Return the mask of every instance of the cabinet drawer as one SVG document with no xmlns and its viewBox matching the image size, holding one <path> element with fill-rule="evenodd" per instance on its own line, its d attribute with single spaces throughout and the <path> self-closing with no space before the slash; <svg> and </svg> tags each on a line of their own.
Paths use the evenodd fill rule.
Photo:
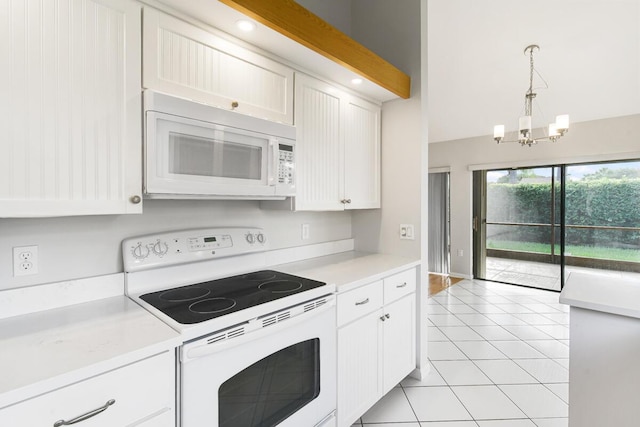
<svg viewBox="0 0 640 427">
<path fill-rule="evenodd" d="M 339 294 L 337 298 L 337 325 L 340 326 L 375 310 L 382 306 L 383 300 L 383 284 L 381 280 L 373 283 L 342 294 Z"/>
<path fill-rule="evenodd" d="M 384 279 L 384 300 L 385 304 L 393 301 L 403 296 L 414 292 L 416 287 L 416 271 L 414 267 L 412 269 L 404 271 L 388 277 Z"/>
<path fill-rule="evenodd" d="M 112 399 L 115 402 L 99 414 L 78 423 L 80 427 L 121 426 L 136 425 L 144 419 L 159 412 L 174 413 L 175 387 L 174 374 L 175 366 L 173 352 L 166 352 L 152 357 L 39 396 L 6 408 L 0 411 L 0 417 L 3 425 L 15 427 L 52 426 L 59 420 L 68 421 L 107 405 Z M 163 413 L 163 417 L 173 417 Z"/>
</svg>

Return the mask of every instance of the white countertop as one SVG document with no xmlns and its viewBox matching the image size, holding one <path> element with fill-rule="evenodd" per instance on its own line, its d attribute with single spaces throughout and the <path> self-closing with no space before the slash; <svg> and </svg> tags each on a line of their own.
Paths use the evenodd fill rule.
<svg viewBox="0 0 640 427">
<path fill-rule="evenodd" d="M 64 291 L 71 283 L 51 285 L 53 294 L 59 301 L 53 301 L 50 309 L 0 319 L 0 408 L 4 407 L 108 371 L 181 345 L 179 334 L 123 294 L 65 306 L 54 305 L 70 299 Z M 295 262 L 272 266 L 273 269 L 335 285 L 338 294 L 419 265 L 420 261 L 398 256 L 347 251 Z M 8 292 L 0 300 L 0 307 L 10 307 L 30 296 L 30 289 Z M 107 278 L 101 277 L 90 280 L 86 285 L 93 289 L 107 280 L 115 283 L 108 292 L 117 292 L 121 278 L 116 276 Z M 74 288 L 74 295 L 79 291 Z"/>
<path fill-rule="evenodd" d="M 123 295 L 79 304 L 12 317 L 0 320 L 0 408 L 113 369 L 173 348 L 180 344 L 177 333 Z"/>
<path fill-rule="evenodd" d="M 607 275 L 594 273 L 571 272 L 560 295 L 560 302 L 575 307 L 636 318 L 640 318 L 640 282 L 635 280 L 612 277 Z"/>
<path fill-rule="evenodd" d="M 394 255 L 369 253 L 350 251 L 337 254 L 320 257 L 302 261 L 274 266 L 273 269 L 287 273 L 316 280 L 330 284 L 335 284 L 338 293 L 347 291 L 419 265 L 421 261 Z"/>
</svg>

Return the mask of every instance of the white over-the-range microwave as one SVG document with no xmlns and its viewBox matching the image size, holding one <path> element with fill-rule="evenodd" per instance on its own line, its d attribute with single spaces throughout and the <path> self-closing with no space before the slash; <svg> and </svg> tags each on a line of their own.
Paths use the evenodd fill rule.
<svg viewBox="0 0 640 427">
<path fill-rule="evenodd" d="M 145 115 L 144 161 L 145 177 L 144 182 L 145 198 L 173 198 L 266 199 L 281 199 L 295 195 L 295 127 L 274 122 L 147 90 L 144 95 Z"/>
</svg>

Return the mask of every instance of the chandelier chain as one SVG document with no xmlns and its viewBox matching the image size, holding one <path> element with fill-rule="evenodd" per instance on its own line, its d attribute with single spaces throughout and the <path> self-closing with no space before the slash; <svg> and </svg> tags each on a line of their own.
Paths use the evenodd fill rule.
<svg viewBox="0 0 640 427">
<path fill-rule="evenodd" d="M 532 115 L 532 100 L 536 95 L 533 91 L 533 86 L 534 64 L 534 60 L 533 55 L 534 49 L 533 45 L 528 47 L 530 59 L 529 87 L 525 97 L 525 115 L 530 116 Z"/>
</svg>

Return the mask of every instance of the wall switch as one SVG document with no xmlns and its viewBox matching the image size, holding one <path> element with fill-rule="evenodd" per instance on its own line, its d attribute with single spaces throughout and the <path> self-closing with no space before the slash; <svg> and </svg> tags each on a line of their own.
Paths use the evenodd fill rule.
<svg viewBox="0 0 640 427">
<path fill-rule="evenodd" d="M 400 239 L 404 239 L 413 240 L 415 239 L 414 226 L 413 224 L 400 224 Z"/>
<path fill-rule="evenodd" d="M 302 224 L 301 231 L 301 236 L 302 240 L 305 240 L 309 239 L 310 233 L 310 228 L 309 224 Z"/>
<path fill-rule="evenodd" d="M 13 247 L 13 276 L 16 277 L 18 276 L 33 275 L 38 273 L 38 246 L 25 246 L 21 247 Z"/>
</svg>

